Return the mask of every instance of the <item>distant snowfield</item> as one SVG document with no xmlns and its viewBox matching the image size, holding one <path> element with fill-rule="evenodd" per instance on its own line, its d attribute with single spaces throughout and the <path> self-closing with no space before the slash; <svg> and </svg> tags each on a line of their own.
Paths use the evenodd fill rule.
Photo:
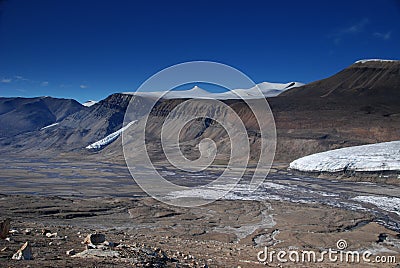
<svg viewBox="0 0 400 268">
<path fill-rule="evenodd" d="M 87 146 L 86 149 L 100 149 L 105 146 L 111 143 L 115 140 L 121 135 L 123 131 L 130 127 L 130 126 L 136 122 L 136 120 L 131 122 L 124 127 L 110 134 L 104 138 Z"/>
<path fill-rule="evenodd" d="M 303 86 L 304 84 L 298 82 L 280 83 L 275 83 L 263 82 L 251 88 L 247 89 L 236 89 L 222 93 L 212 93 L 200 88 L 201 87 L 196 86 L 189 90 L 164 91 L 148 92 L 124 92 L 123 94 L 135 95 L 147 97 L 170 99 L 182 98 L 207 99 L 218 99 L 222 100 L 231 99 L 250 99 L 266 97 L 272 97 L 276 96 L 285 91 L 292 88 L 297 87 Z"/>
<path fill-rule="evenodd" d="M 361 172 L 384 171 L 400 171 L 400 141 L 392 141 L 394 142 L 389 142 L 358 146 L 343 148 L 315 154 L 300 158 L 290 163 L 289 169 L 297 170 L 307 172 L 335 172 L 350 171 Z"/>
<path fill-rule="evenodd" d="M 362 59 L 364 60 L 359 60 L 355 62 L 356 64 L 359 63 L 364 64 L 362 63 L 371 62 L 399 62 L 399 60 L 393 60 L 377 59 Z"/>
</svg>

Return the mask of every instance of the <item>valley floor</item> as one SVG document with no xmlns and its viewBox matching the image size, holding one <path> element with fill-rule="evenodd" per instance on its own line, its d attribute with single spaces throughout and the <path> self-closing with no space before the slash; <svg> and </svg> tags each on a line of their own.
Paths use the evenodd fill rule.
<svg viewBox="0 0 400 268">
<path fill-rule="evenodd" d="M 282 250 L 314 250 L 319 253 L 322 249 L 336 249 L 338 240 L 344 239 L 349 247 L 345 250 L 371 251 L 374 255 L 395 256 L 396 260 L 400 260 L 400 240 L 399 233 L 389 230 L 374 222 L 374 216 L 369 213 L 362 213 L 316 204 L 297 204 L 289 202 L 232 201 L 228 200 L 220 201 L 198 208 L 183 208 L 171 207 L 148 198 L 102 198 L 78 199 L 24 195 L 0 195 L 1 216 L 11 218 L 11 227 L 14 231 L 9 241 L 1 240 L 0 267 L 19 267 L 23 264 L 32 267 L 134 267 L 150 265 L 154 267 L 205 267 L 206 263 L 210 267 L 280 267 L 281 263 L 275 258 L 272 263 L 262 264 L 257 259 L 257 253 L 268 247 L 268 252 Z M 97 257 L 94 250 L 86 256 L 76 257 L 66 255 L 67 251 L 73 249 L 78 253 L 86 250 L 83 241 L 85 236 L 94 232 L 105 234 L 107 240 L 114 243 L 113 247 L 101 249 L 102 254 L 119 254 L 113 257 Z M 331 263 L 327 260 L 322 263 L 283 263 L 284 267 L 374 267 L 395 267 L 396 264 L 361 263 L 357 265 L 339 262 Z M 33 260 L 17 261 L 10 258 L 26 240 L 31 243 Z M 165 259 L 155 260 L 155 252 L 163 252 Z M 43 228 L 56 235 L 49 237 L 43 234 Z M 380 234 L 386 234 L 386 240 L 378 242 Z M 138 252 L 145 252 L 142 257 Z"/>
<path fill-rule="evenodd" d="M 400 257 L 400 187 L 395 185 L 349 182 L 293 175 L 284 170 L 284 164 L 274 166 L 262 187 L 254 193 L 248 193 L 239 187 L 222 200 L 198 208 L 182 208 L 166 205 L 146 196 L 133 181 L 123 164 L 88 160 L 9 158 L 1 160 L 0 197 L 0 221 L 10 217 L 12 233 L 9 240 L 0 240 L 0 267 L 20 267 L 25 264 L 34 267 L 138 267 L 142 266 L 161 267 L 300 267 L 399 267 Z M 280 263 L 275 256 L 274 261 L 258 262 L 257 255 L 267 247 L 269 252 L 283 250 L 314 251 L 318 254 L 327 249 L 336 250 L 338 240 L 345 240 L 349 246 L 345 250 L 364 252 L 369 249 L 373 254 L 372 259 L 376 256 L 395 257 L 396 263 L 355 263 L 331 262 L 326 258 L 323 263 Z M 83 238 L 94 232 L 102 233 L 110 243 L 81 253 L 86 249 Z M 13 255 L 27 240 L 31 243 L 33 260 L 19 261 L 11 259 Z M 161 170 L 176 180 L 187 183 L 195 183 L 182 174 Z M 195 179 L 200 180 L 212 179 L 214 173 L 207 173 Z M 75 251 L 75 255 L 65 253 L 71 249 Z M 46 236 L 42 230 L 46 230 L 51 235 Z"/>
</svg>

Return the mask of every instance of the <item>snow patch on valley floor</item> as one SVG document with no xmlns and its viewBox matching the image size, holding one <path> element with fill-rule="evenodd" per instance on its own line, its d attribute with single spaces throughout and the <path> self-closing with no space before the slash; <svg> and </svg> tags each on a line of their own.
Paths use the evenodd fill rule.
<svg viewBox="0 0 400 268">
<path fill-rule="evenodd" d="M 383 210 L 395 213 L 400 216 L 400 198 L 393 197 L 375 196 L 358 196 L 351 199 L 353 199 L 353 200 L 372 204 Z"/>
<path fill-rule="evenodd" d="M 86 147 L 86 149 L 100 149 L 105 146 L 109 144 L 118 138 L 122 133 L 122 132 L 128 128 L 138 120 L 136 120 L 131 122 L 124 127 L 110 134 L 104 138 L 91 144 Z"/>
<path fill-rule="evenodd" d="M 314 154 L 300 158 L 289 164 L 289 169 L 297 170 L 307 172 L 340 172 L 349 171 L 362 172 L 385 171 L 400 171 L 400 141 L 392 141 L 394 142 L 389 142 L 366 145 L 343 148 Z"/>
</svg>

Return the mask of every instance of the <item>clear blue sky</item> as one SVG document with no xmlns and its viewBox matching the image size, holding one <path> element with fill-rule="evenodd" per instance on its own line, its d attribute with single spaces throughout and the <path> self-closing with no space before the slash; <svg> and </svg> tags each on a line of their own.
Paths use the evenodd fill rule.
<svg viewBox="0 0 400 268">
<path fill-rule="evenodd" d="M 256 82 L 287 82 L 292 81 L 309 82 L 328 77 L 359 59 L 370 58 L 400 59 L 400 1 L 256 1 L 123 1 L 5 0 L 0 0 L 0 96 L 40 96 L 45 95 L 72 98 L 82 101 L 89 99 L 99 100 L 114 92 L 133 91 L 152 74 L 174 64 L 195 60 L 211 60 L 231 65 L 245 73 Z"/>
</svg>

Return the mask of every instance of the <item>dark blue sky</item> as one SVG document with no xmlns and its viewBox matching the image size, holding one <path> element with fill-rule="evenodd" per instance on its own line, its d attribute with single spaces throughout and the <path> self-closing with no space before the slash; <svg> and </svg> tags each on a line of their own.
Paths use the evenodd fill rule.
<svg viewBox="0 0 400 268">
<path fill-rule="evenodd" d="M 196 60 L 209 60 L 228 64 L 244 72 L 256 82 L 281 82 L 298 81 L 307 83 L 330 76 L 359 59 L 368 58 L 400 59 L 400 1 L 245 1 L 239 2 L 225 1 L 82 1 L 0 0 L 0 96 L 40 96 L 45 95 L 72 98 L 82 101 L 89 99 L 99 100 L 114 92 L 133 91 L 150 76 L 166 67 L 182 62 Z"/>
</svg>

